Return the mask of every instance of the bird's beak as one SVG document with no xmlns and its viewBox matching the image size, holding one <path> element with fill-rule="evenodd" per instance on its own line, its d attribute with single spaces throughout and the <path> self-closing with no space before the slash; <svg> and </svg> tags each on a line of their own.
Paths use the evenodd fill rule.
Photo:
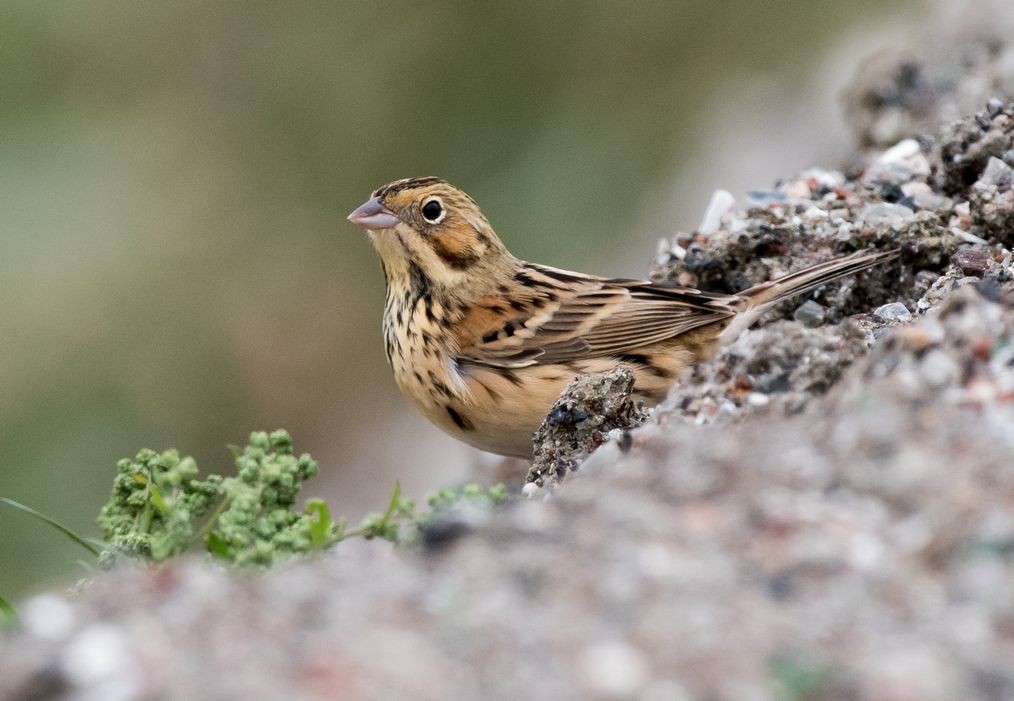
<svg viewBox="0 0 1014 701">
<path fill-rule="evenodd" d="M 391 228 L 399 222 L 397 216 L 379 202 L 378 198 L 374 196 L 346 217 L 350 222 L 370 230 L 379 230 Z"/>
</svg>

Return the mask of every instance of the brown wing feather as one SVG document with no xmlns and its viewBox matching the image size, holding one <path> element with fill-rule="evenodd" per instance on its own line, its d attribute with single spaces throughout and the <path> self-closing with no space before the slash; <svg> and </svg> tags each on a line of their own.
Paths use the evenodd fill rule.
<svg viewBox="0 0 1014 701">
<path fill-rule="evenodd" d="M 642 281 L 600 278 L 527 264 L 516 278 L 523 282 L 511 295 L 522 303 L 502 312 L 502 298 L 491 298 L 474 307 L 474 311 L 460 321 L 455 329 L 459 344 L 458 357 L 465 362 L 500 367 L 515 367 L 566 362 L 592 356 L 619 354 L 663 341 L 700 326 L 732 317 L 743 300 L 737 296 L 707 293 L 689 288 L 665 287 Z"/>
</svg>

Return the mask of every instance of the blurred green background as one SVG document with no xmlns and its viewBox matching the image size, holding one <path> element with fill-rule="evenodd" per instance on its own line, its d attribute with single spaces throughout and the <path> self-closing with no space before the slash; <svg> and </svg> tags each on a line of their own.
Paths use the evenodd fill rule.
<svg viewBox="0 0 1014 701">
<path fill-rule="evenodd" d="M 777 153 L 808 157 L 808 143 L 842 139 L 820 121 L 837 108 L 817 69 L 830 63 L 847 78 L 856 61 L 855 36 L 891 32 L 917 4 L 823 0 L 546 3 L 370 2 L 50 2 L 0 1 L 0 341 L 0 494 L 28 503 L 86 533 L 108 493 L 115 461 L 143 447 L 178 447 L 206 469 L 230 470 L 226 443 L 242 444 L 249 430 L 285 427 L 324 467 L 308 489 L 354 517 L 381 506 L 396 477 L 413 496 L 459 478 L 474 455 L 416 417 L 402 401 L 385 365 L 379 328 L 383 289 L 380 271 L 364 235 L 344 219 L 376 186 L 398 177 L 439 174 L 471 192 L 518 256 L 615 275 L 643 275 L 658 237 L 695 226 L 711 189 L 805 165 Z M 0 508 L 0 595 L 13 599 L 47 583 L 73 579 L 79 554 L 72 544 L 18 512 Z M 769 143 L 769 129 L 779 130 L 782 147 L 763 152 L 720 147 Z"/>
</svg>

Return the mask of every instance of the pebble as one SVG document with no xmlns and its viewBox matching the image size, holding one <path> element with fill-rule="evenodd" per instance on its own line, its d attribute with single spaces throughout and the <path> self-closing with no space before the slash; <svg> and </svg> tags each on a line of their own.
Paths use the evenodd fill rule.
<svg viewBox="0 0 1014 701">
<path fill-rule="evenodd" d="M 1003 191 L 1014 185 L 1014 170 L 1001 159 L 994 157 L 990 157 L 986 167 L 976 184 L 976 189 L 997 190 Z"/>
<path fill-rule="evenodd" d="M 717 232 L 721 227 L 722 217 L 733 210 L 735 203 L 735 199 L 732 194 L 725 190 L 717 189 L 712 195 L 701 222 L 698 227 L 697 232 L 706 236 Z"/>
<path fill-rule="evenodd" d="M 894 321 L 902 323 L 907 323 L 912 321 L 913 317 L 911 313 L 905 305 L 899 302 L 894 302 L 881 306 L 874 310 L 873 314 L 880 319 L 884 321 Z"/>
<path fill-rule="evenodd" d="M 83 630 L 68 643 L 62 654 L 61 665 L 63 672 L 74 685 L 93 688 L 97 692 L 102 691 L 96 697 L 108 701 L 128 700 L 136 697 L 132 676 L 131 656 L 126 634 L 119 628 L 109 624 L 93 624 Z"/>
<path fill-rule="evenodd" d="M 877 159 L 877 163 L 893 163 L 902 162 L 920 153 L 921 148 L 918 142 L 914 139 L 909 138 L 901 141 L 884 151 Z"/>
<path fill-rule="evenodd" d="M 812 191 L 806 180 L 797 180 L 783 185 L 782 190 L 787 198 L 792 199 L 810 199 L 812 195 Z"/>
<path fill-rule="evenodd" d="M 20 611 L 19 618 L 22 626 L 27 633 L 41 639 L 53 641 L 65 638 L 70 632 L 74 626 L 75 620 L 74 610 L 67 601 L 52 594 L 44 594 L 35 597 L 26 602 Z"/>
<path fill-rule="evenodd" d="M 630 644 L 622 641 L 597 643 L 586 648 L 581 652 L 579 665 L 582 672 L 586 688 L 593 694 L 610 697 L 630 697 L 642 689 L 649 679 L 649 669 L 644 655 Z"/>
<path fill-rule="evenodd" d="M 844 174 L 835 170 L 827 170 L 820 168 L 810 168 L 803 171 L 800 175 L 801 180 L 812 181 L 822 188 L 830 189 L 842 187 L 846 182 Z"/>
<path fill-rule="evenodd" d="M 826 308 L 812 300 L 807 300 L 795 310 L 793 317 L 795 320 L 810 328 L 814 328 L 823 324 L 826 317 Z"/>
<path fill-rule="evenodd" d="M 992 256 L 988 249 L 982 248 L 960 248 L 951 258 L 951 263 L 959 267 L 964 275 L 982 278 L 992 261 Z"/>
<path fill-rule="evenodd" d="M 917 208 L 925 210 L 934 211 L 943 207 L 949 203 L 949 199 L 932 191 L 932 188 L 927 183 L 916 181 L 903 184 L 900 188 L 906 199 L 911 201 Z"/>
<path fill-rule="evenodd" d="M 871 226 L 880 225 L 889 225 L 893 228 L 898 228 L 908 220 L 914 217 L 915 213 L 911 208 L 898 204 L 881 202 L 866 205 L 859 214 L 859 221 Z"/>
<path fill-rule="evenodd" d="M 970 243 L 978 245 L 988 245 L 988 241 L 969 232 L 953 226 L 950 230 L 952 234 L 953 234 L 966 243 Z"/>
<path fill-rule="evenodd" d="M 773 191 L 752 190 L 747 192 L 746 196 L 748 204 L 755 207 L 764 207 L 775 202 L 781 202 L 785 200 L 785 195 L 779 192 Z"/>
<path fill-rule="evenodd" d="M 937 349 L 929 350 L 923 359 L 920 368 L 920 373 L 925 384 L 933 388 L 940 388 L 956 382 L 960 375 L 960 368 L 944 351 Z"/>
</svg>

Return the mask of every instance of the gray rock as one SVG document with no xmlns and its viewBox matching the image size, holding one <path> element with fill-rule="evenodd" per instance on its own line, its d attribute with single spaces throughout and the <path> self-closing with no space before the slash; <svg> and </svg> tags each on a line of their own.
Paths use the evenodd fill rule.
<svg viewBox="0 0 1014 701">
<path fill-rule="evenodd" d="M 807 300 L 797 308 L 793 315 L 793 319 L 808 327 L 813 328 L 823 324 L 826 316 L 826 310 L 823 306 L 812 300 Z"/>
<path fill-rule="evenodd" d="M 906 221 L 914 217 L 915 213 L 911 208 L 900 204 L 884 203 L 874 203 L 866 206 L 859 212 L 859 221 L 869 226 L 888 226 L 894 228 L 901 228 Z"/>
<path fill-rule="evenodd" d="M 616 430 L 626 431 L 643 423 L 647 417 L 647 411 L 632 397 L 634 378 L 632 370 L 624 365 L 620 365 L 606 373 L 580 376 L 571 382 L 557 400 L 534 435 L 534 460 L 525 482 L 541 486 L 558 482 L 571 472 L 592 452 L 606 441 L 610 433 Z"/>
<path fill-rule="evenodd" d="M 897 302 L 882 305 L 874 310 L 873 314 L 881 320 L 889 322 L 908 323 L 913 319 L 912 314 L 904 304 Z"/>
</svg>

